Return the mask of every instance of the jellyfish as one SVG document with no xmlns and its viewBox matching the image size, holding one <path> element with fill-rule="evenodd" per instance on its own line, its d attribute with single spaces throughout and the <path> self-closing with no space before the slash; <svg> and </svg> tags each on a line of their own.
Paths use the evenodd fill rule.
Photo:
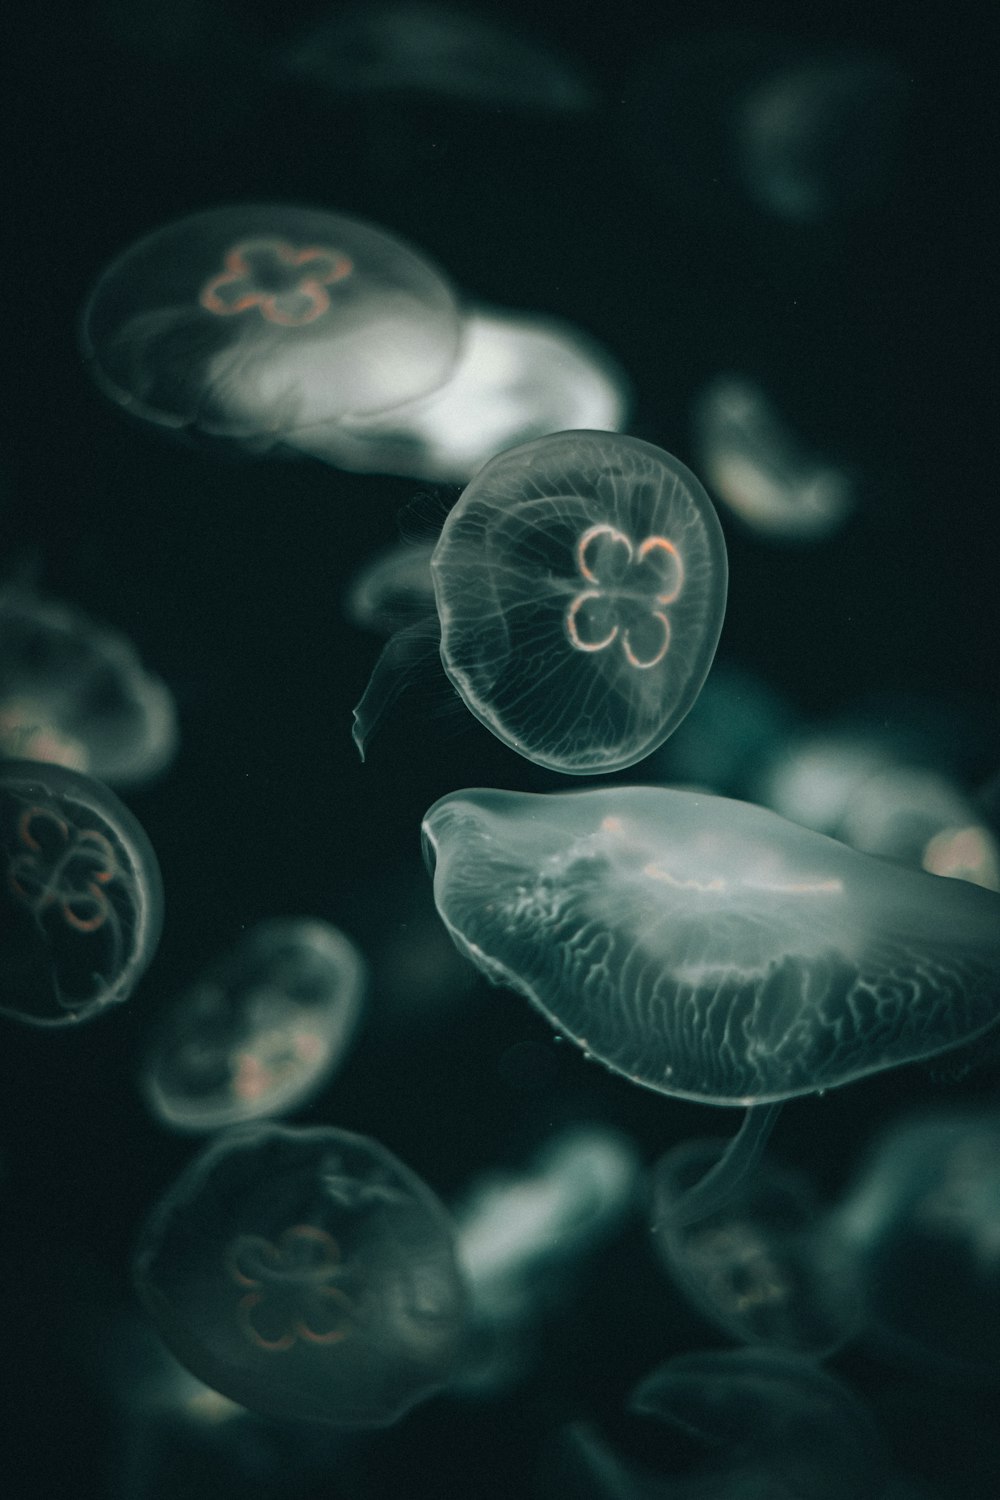
<svg viewBox="0 0 1000 1500">
<path fill-rule="evenodd" d="M 425 617 L 434 609 L 434 592 L 430 564 L 434 544 L 415 544 L 401 542 L 373 556 L 352 578 L 344 602 L 344 611 L 350 622 L 359 628 L 390 636 Z"/>
<path fill-rule="evenodd" d="M 678 1222 L 676 1206 L 695 1183 L 705 1179 L 725 1151 L 725 1142 L 695 1141 L 673 1148 L 655 1165 L 653 1176 L 653 1240 L 670 1277 L 707 1319 L 731 1337 L 748 1344 L 781 1348 L 814 1356 L 827 1356 L 852 1338 L 858 1329 L 857 1298 L 853 1261 L 837 1238 L 825 1235 L 825 1217 L 807 1176 L 782 1168 L 769 1159 L 759 1159 L 752 1174 L 746 1174 L 725 1203 L 694 1224 Z"/>
<path fill-rule="evenodd" d="M 127 1001 L 154 956 L 161 930 L 163 900 L 158 863 L 145 833 L 130 812 L 100 783 L 64 767 L 25 761 L 0 762 L 0 917 L 4 961 L 0 989 L 0 1013 L 37 1026 L 61 1026 L 92 1018 L 111 1005 Z"/>
<path fill-rule="evenodd" d="M 747 1106 L 745 1122 L 724 1157 L 674 1207 L 679 1225 L 713 1213 L 761 1150 L 780 1101 L 948 1051 L 988 1031 L 999 1020 L 1000 897 L 978 887 L 874 860 L 749 804 L 661 787 L 620 787 L 537 796 L 483 789 L 453 793 L 437 801 L 423 820 L 424 854 L 432 870 L 436 906 L 457 947 L 492 981 L 520 992 L 584 1052 L 633 1082 L 669 1095 L 718 1105 Z"/>
<path fill-rule="evenodd" d="M 605 351 L 568 324 L 533 316 L 478 309 L 465 319 L 462 351 L 447 383 L 428 395 L 395 410 L 386 417 L 348 425 L 343 422 L 309 428 L 294 437 L 295 446 L 347 470 L 396 473 L 435 482 L 467 483 L 490 458 L 511 447 L 565 429 L 619 430 L 627 417 L 628 388 L 625 376 Z"/>
<path fill-rule="evenodd" d="M 631 766 L 662 743 L 689 711 L 710 668 L 724 617 L 727 581 L 726 550 L 718 518 L 694 475 L 663 451 L 629 436 L 565 431 L 511 450 L 491 460 L 469 484 L 446 520 L 431 563 L 440 627 L 440 655 L 446 674 L 471 712 L 506 745 L 541 766 L 573 775 L 605 773 Z M 354 738 L 362 754 L 373 729 L 398 692 L 418 626 L 389 642 L 355 714 Z"/>
<path fill-rule="evenodd" d="M 152 779 L 169 765 L 177 746 L 176 710 L 166 685 L 143 667 L 132 644 L 125 637 L 97 625 L 71 607 L 39 598 L 22 588 L 0 589 L 0 756 L 64 765 L 112 785 L 135 785 Z"/>
<path fill-rule="evenodd" d="M 718 376 L 702 391 L 695 405 L 694 420 L 701 467 L 711 490 L 754 532 L 777 540 L 818 542 L 839 529 L 854 508 L 857 489 L 848 471 L 809 452 L 787 428 L 760 386 L 743 376 Z"/>
<path fill-rule="evenodd" d="M 432 390 L 449 376 L 460 346 L 460 318 L 452 293 L 439 272 L 414 250 L 383 230 L 345 216 L 285 205 L 226 205 L 169 224 L 127 249 L 101 276 L 84 310 L 81 333 L 83 351 L 94 379 L 110 399 L 132 415 L 177 432 L 242 441 L 261 449 L 310 424 L 370 417 Z"/>
<path fill-rule="evenodd" d="M 343 1058 L 360 1015 L 366 983 L 366 964 L 351 941 L 334 927 L 319 919 L 274 919 L 255 926 L 165 1013 L 149 1049 L 141 1083 L 151 1109 L 163 1122 L 180 1131 L 210 1131 L 255 1119 L 280 1115 L 299 1107 L 317 1092 Z"/>
<path fill-rule="evenodd" d="M 142 1232 L 133 1265 L 137 1292 L 166 1346 L 191 1373 L 220 1393 L 263 1415 L 351 1427 L 386 1426 L 448 1382 L 460 1354 L 466 1324 L 466 1290 L 454 1255 L 454 1232 L 445 1210 L 428 1187 L 383 1146 L 366 1137 L 331 1128 L 301 1129 L 259 1124 L 239 1127 L 215 1140 L 186 1170 L 154 1209 Z"/>
<path fill-rule="evenodd" d="M 899 1119 L 875 1142 L 829 1222 L 828 1231 L 854 1257 L 867 1334 L 877 1349 L 891 1359 L 944 1379 L 996 1384 L 1000 1378 L 1000 1111 L 955 1109 Z"/>
</svg>

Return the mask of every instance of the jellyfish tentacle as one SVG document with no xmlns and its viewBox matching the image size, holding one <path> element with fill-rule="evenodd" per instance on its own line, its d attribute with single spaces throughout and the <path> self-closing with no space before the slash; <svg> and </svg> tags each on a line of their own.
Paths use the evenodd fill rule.
<svg viewBox="0 0 1000 1500">
<path fill-rule="evenodd" d="M 354 723 L 352 737 L 363 762 L 368 742 L 385 715 L 411 684 L 416 673 L 437 657 L 441 643 L 437 616 L 429 616 L 398 632 L 387 642 L 377 661 L 365 691 L 353 711 Z"/>
<path fill-rule="evenodd" d="M 682 1228 L 708 1218 L 724 1206 L 739 1185 L 755 1168 L 768 1142 L 782 1107 L 781 1101 L 747 1108 L 739 1129 L 725 1147 L 718 1161 L 691 1187 L 682 1193 L 670 1207 L 669 1221 L 671 1228 Z"/>
</svg>

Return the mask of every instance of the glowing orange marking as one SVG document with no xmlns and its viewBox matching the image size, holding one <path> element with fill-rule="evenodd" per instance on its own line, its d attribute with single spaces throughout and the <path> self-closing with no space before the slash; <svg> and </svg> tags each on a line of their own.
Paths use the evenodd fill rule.
<svg viewBox="0 0 1000 1500">
<path fill-rule="evenodd" d="M 649 863 L 643 869 L 643 874 L 650 878 L 661 882 L 678 889 L 694 890 L 703 893 L 721 893 L 727 890 L 727 883 L 719 877 L 709 882 L 700 882 L 693 880 L 680 880 L 653 863 Z"/>
<path fill-rule="evenodd" d="M 614 598 L 618 589 L 604 585 L 587 560 L 588 550 L 596 539 L 604 539 L 626 548 L 628 563 L 640 562 L 657 553 L 665 555 L 676 568 L 676 580 L 672 587 L 655 595 L 654 602 L 660 606 L 669 605 L 679 597 L 684 583 L 684 565 L 678 549 L 668 538 L 657 535 L 647 536 L 636 549 L 626 534 L 607 523 L 598 523 L 587 529 L 578 540 L 575 556 L 578 571 L 582 578 L 597 587 L 583 590 L 573 598 L 565 617 L 565 624 L 570 643 L 575 649 L 590 653 L 606 649 L 619 635 L 619 625 L 615 624 L 602 640 L 587 641 L 581 636 L 577 624 L 577 616 L 584 604 L 593 599 Z M 672 631 L 668 618 L 661 608 L 651 610 L 652 617 L 660 623 L 663 635 L 662 644 L 653 656 L 647 658 L 639 655 L 634 648 L 627 629 L 621 634 L 622 646 L 626 660 L 635 669 L 646 670 L 659 664 L 668 653 Z"/>
<path fill-rule="evenodd" d="M 601 827 L 604 831 L 616 834 L 623 832 L 622 820 L 618 817 L 609 815 L 604 818 L 601 823 Z"/>
<path fill-rule="evenodd" d="M 576 617 L 579 610 L 588 600 L 603 597 L 602 591 L 598 589 L 584 591 L 574 599 L 567 613 L 566 626 L 571 643 L 576 649 L 586 652 L 595 652 L 605 649 L 618 636 L 619 626 L 615 624 L 608 635 L 601 640 L 594 642 L 586 642 L 580 637 L 576 625 Z"/>
<path fill-rule="evenodd" d="M 671 632 L 669 622 L 665 614 L 659 611 L 653 611 L 653 618 L 658 619 L 663 628 L 663 642 L 661 648 L 652 658 L 645 660 L 638 657 L 632 650 L 628 630 L 623 634 L 623 648 L 627 659 L 632 666 L 643 671 L 658 664 L 665 656 L 669 648 Z"/>
<path fill-rule="evenodd" d="M 284 1230 L 275 1244 L 258 1235 L 241 1236 L 226 1255 L 225 1262 L 229 1275 L 238 1285 L 251 1289 L 237 1301 L 237 1319 L 248 1340 L 266 1353 L 285 1353 L 299 1341 L 322 1346 L 340 1343 L 350 1332 L 341 1322 L 326 1330 L 312 1326 L 310 1319 L 300 1311 L 290 1315 L 285 1330 L 271 1339 L 261 1332 L 254 1319 L 254 1312 L 271 1297 L 283 1303 L 292 1293 L 311 1302 L 321 1324 L 325 1321 L 321 1314 L 335 1309 L 349 1315 L 353 1313 L 352 1300 L 339 1288 L 329 1285 L 330 1279 L 342 1272 L 341 1253 L 337 1240 L 315 1225 L 297 1224 Z M 302 1263 L 301 1246 L 308 1245 L 319 1251 L 319 1258 L 310 1263 Z M 240 1264 L 240 1251 L 250 1261 L 255 1275 Z M 275 1279 L 269 1289 L 270 1276 Z"/>
<path fill-rule="evenodd" d="M 586 553 L 590 543 L 598 537 L 606 537 L 617 543 L 626 546 L 628 555 L 627 561 L 631 562 L 634 554 L 632 543 L 624 533 L 606 523 L 599 523 L 589 528 L 580 538 L 577 547 L 577 563 L 580 574 L 590 582 L 599 583 L 598 579 L 586 564 Z"/>
<path fill-rule="evenodd" d="M 304 326 L 323 316 L 330 306 L 330 298 L 325 287 L 345 279 L 353 270 L 353 263 L 346 255 L 320 247 L 307 247 L 299 250 L 280 240 L 261 239 L 241 243 L 229 249 L 224 256 L 225 270 L 206 283 L 199 296 L 199 303 L 207 311 L 218 316 L 233 316 L 257 307 L 264 320 L 286 327 Z M 248 258 L 255 255 L 272 256 L 283 270 L 308 267 L 308 273 L 278 292 L 263 291 L 257 284 Z M 287 309 L 288 300 L 305 297 L 307 305 L 299 314 Z M 219 295 L 224 289 L 229 289 L 226 297 Z"/>
<path fill-rule="evenodd" d="M 101 928 L 111 915 L 112 909 L 102 889 L 120 873 L 112 843 L 95 829 L 73 830 L 65 821 L 46 809 L 35 806 L 24 809 L 18 821 L 18 839 L 28 852 L 17 856 L 10 863 L 7 874 L 8 888 L 31 909 L 36 919 L 56 904 L 66 924 L 81 933 L 89 934 Z M 86 866 L 89 879 L 82 889 L 74 889 L 72 867 L 80 862 Z M 44 827 L 54 834 L 57 848 L 47 850 L 37 835 Z"/>
<path fill-rule="evenodd" d="M 640 545 L 638 555 L 639 561 L 643 560 L 655 550 L 663 551 L 673 560 L 677 571 L 677 582 L 672 590 L 657 595 L 657 602 L 663 605 L 667 605 L 675 601 L 681 592 L 684 580 L 684 567 L 679 551 L 669 539 L 661 536 L 649 536 Z"/>
<path fill-rule="evenodd" d="M 777 882 L 749 881 L 745 882 L 750 888 L 782 894 L 811 895 L 816 894 L 825 895 L 842 893 L 843 883 L 836 878 L 823 881 L 812 881 L 783 883 Z"/>
</svg>

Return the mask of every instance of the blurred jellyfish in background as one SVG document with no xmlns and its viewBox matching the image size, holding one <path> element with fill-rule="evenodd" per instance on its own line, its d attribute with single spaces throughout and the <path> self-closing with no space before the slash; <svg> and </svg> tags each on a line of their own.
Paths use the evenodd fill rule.
<svg viewBox="0 0 1000 1500">
<path fill-rule="evenodd" d="M 0 1013 L 37 1026 L 62 1026 L 92 1018 L 108 1007 L 128 999 L 154 956 L 162 927 L 163 897 L 158 863 L 145 833 L 132 815 L 104 785 L 64 767 L 25 761 L 0 762 L 0 944 L 4 955 L 0 982 Z"/>
<path fill-rule="evenodd" d="M 831 1220 L 830 1231 L 856 1259 L 859 1288 L 867 1331 L 878 1351 L 893 1361 L 945 1381 L 959 1380 L 1000 1386 L 1000 1114 L 996 1110 L 957 1110 L 895 1121 L 876 1141 Z"/>
<path fill-rule="evenodd" d="M 825 1217 L 807 1176 L 782 1168 L 767 1158 L 759 1159 L 720 1208 L 693 1224 L 678 1223 L 673 1206 L 714 1167 L 726 1148 L 726 1142 L 696 1141 L 676 1146 L 657 1163 L 653 1172 L 653 1225 L 655 1246 L 672 1280 L 715 1327 L 740 1342 L 779 1348 L 819 1357 L 830 1354 L 852 1338 L 860 1326 L 852 1260 L 838 1240 L 827 1237 Z"/>
<path fill-rule="evenodd" d="M 490 1174 L 478 1180 L 455 1210 L 458 1259 L 470 1287 L 470 1331 L 467 1356 L 456 1387 L 472 1393 L 496 1393 L 516 1380 L 530 1361 L 533 1341 L 545 1316 L 569 1301 L 585 1260 L 617 1231 L 636 1200 L 639 1164 L 634 1147 L 621 1133 L 594 1126 L 577 1126 L 552 1139 L 524 1174 Z"/>
<path fill-rule="evenodd" d="M 301 1130 L 258 1125 L 225 1133 L 190 1165 L 156 1207 L 144 1227 L 134 1261 L 136 1288 L 163 1341 L 181 1363 L 213 1389 L 266 1416 L 352 1427 L 386 1426 L 451 1380 L 459 1358 L 466 1329 L 466 1288 L 455 1258 L 452 1221 L 429 1188 L 385 1148 L 368 1138 L 329 1128 Z"/>
<path fill-rule="evenodd" d="M 83 312 L 81 344 L 92 375 L 105 394 L 128 413 L 174 432 L 237 440 L 260 450 L 311 424 L 369 417 L 422 395 L 447 380 L 459 352 L 461 321 L 452 293 L 440 273 L 411 248 L 379 228 L 342 215 L 280 205 L 227 205 L 168 224 L 130 247 L 102 274 Z"/>
<path fill-rule="evenodd" d="M 284 68 L 338 98 L 381 93 L 424 93 L 490 109 L 521 109 L 571 113 L 587 110 L 596 103 L 593 90 L 570 60 L 533 39 L 520 25 L 516 29 L 457 8 L 415 0 L 376 0 L 371 4 L 347 4 L 336 7 L 287 45 L 280 57 Z"/>
<path fill-rule="evenodd" d="M 567 429 L 621 430 L 627 419 L 629 392 L 625 376 L 604 349 L 567 324 L 535 316 L 474 309 L 465 319 L 461 352 L 447 384 L 383 418 L 360 423 L 312 427 L 296 435 L 294 447 L 353 471 L 394 473 L 435 482 L 467 483 L 493 456 L 520 443 Z"/>
<path fill-rule="evenodd" d="M 847 471 L 815 455 L 789 431 L 763 390 L 747 377 L 724 374 L 715 378 L 699 395 L 694 406 L 693 419 L 699 466 L 711 491 L 754 532 L 776 541 L 821 541 L 842 527 L 856 504 L 856 483 Z"/>
<path fill-rule="evenodd" d="M 799 721 L 794 709 L 765 678 L 734 664 L 716 660 L 689 714 L 651 759 L 647 769 L 659 780 L 703 787 L 715 793 L 754 800 L 762 772 L 788 740 Z"/>
<path fill-rule="evenodd" d="M 367 968 L 355 945 L 334 927 L 317 919 L 272 919 L 254 927 L 161 1016 L 143 1068 L 140 1085 L 154 1114 L 166 1124 L 181 1131 L 207 1132 L 256 1119 L 284 1114 L 301 1106 L 318 1092 L 345 1055 L 360 1015 L 366 986 Z"/>
<path fill-rule="evenodd" d="M 115 786 L 141 784 L 162 773 L 175 754 L 178 736 L 174 701 L 165 684 L 143 667 L 133 646 L 124 636 L 95 624 L 72 607 L 41 598 L 20 587 L 0 589 L 0 757 L 59 764 Z"/>
<path fill-rule="evenodd" d="M 505 744 L 538 765 L 575 775 L 610 772 L 633 764 L 659 746 L 689 711 L 709 670 L 724 618 L 727 584 L 726 549 L 717 516 L 695 476 L 664 451 L 629 436 L 565 431 L 500 454 L 474 477 L 447 518 L 431 562 L 440 627 L 440 655 L 446 674 L 471 712 Z M 373 730 L 404 685 L 416 628 L 389 641 L 355 714 L 354 738 L 362 754 Z"/>
<path fill-rule="evenodd" d="M 350 582 L 344 602 L 344 614 L 358 628 L 389 636 L 426 616 L 435 607 L 433 583 L 430 566 L 434 545 L 400 542 L 374 556 L 356 572 Z"/>
</svg>

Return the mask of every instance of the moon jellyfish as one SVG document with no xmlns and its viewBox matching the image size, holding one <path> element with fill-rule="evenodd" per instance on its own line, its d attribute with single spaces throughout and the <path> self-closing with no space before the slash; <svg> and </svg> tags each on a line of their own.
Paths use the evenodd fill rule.
<svg viewBox="0 0 1000 1500">
<path fill-rule="evenodd" d="M 729 375 L 716 378 L 699 396 L 693 413 L 701 467 L 711 490 L 754 531 L 774 539 L 794 541 L 818 541 L 840 528 L 855 506 L 855 484 L 847 472 L 810 453 L 786 427 L 761 388 L 745 377 Z"/>
<path fill-rule="evenodd" d="M 63 765 L 114 785 L 137 784 L 151 779 L 166 767 L 176 751 L 177 729 L 173 699 L 165 685 L 143 667 L 132 644 L 121 635 L 98 626 L 73 608 L 39 598 L 26 590 L 11 588 L 0 591 L 0 756 Z"/>
<path fill-rule="evenodd" d="M 619 430 L 626 422 L 628 399 L 627 379 L 605 351 L 569 325 L 530 316 L 479 310 L 465 320 L 462 351 L 446 385 L 384 417 L 348 426 L 342 423 L 311 428 L 295 438 L 295 446 L 348 470 L 400 474 L 435 482 L 466 483 L 491 457 L 515 445 L 566 429 Z"/>
<path fill-rule="evenodd" d="M 402 542 L 377 554 L 359 569 L 350 582 L 344 604 L 344 611 L 350 622 L 359 628 L 389 636 L 422 618 L 434 609 L 434 593 L 430 565 L 433 545 L 419 545 Z"/>
<path fill-rule="evenodd" d="M 830 1222 L 830 1234 L 840 1238 L 857 1262 L 864 1313 L 872 1340 L 889 1358 L 948 1379 L 1000 1382 L 1000 1112 L 957 1111 L 906 1119 L 892 1126 L 876 1143 Z"/>
<path fill-rule="evenodd" d="M 82 348 L 98 386 L 125 411 L 164 428 L 267 445 L 309 424 L 367 417 L 422 395 L 447 379 L 460 348 L 460 317 L 450 290 L 438 271 L 407 245 L 377 227 L 341 215 L 280 205 L 231 205 L 194 215 L 159 229 L 126 250 L 101 276 L 84 310 Z"/>
<path fill-rule="evenodd" d="M 142 1086 L 153 1112 L 168 1125 L 183 1131 L 210 1131 L 262 1117 L 278 1115 L 299 1107 L 317 1092 L 344 1055 L 358 1020 L 366 982 L 366 965 L 353 944 L 335 928 L 317 919 L 276 919 L 259 924 L 244 935 L 239 944 L 175 1002 L 162 1019 L 143 1072 Z"/>
<path fill-rule="evenodd" d="M 712 662 L 725 610 L 727 566 L 723 536 L 714 510 L 694 476 L 667 453 L 629 436 L 566 431 L 496 456 L 468 485 L 444 524 L 431 564 L 440 625 L 440 655 L 446 674 L 471 712 L 505 744 L 541 766 L 571 774 L 597 774 L 622 769 L 645 757 L 671 733 L 693 704 Z M 401 637 L 389 642 L 355 714 L 354 738 L 360 749 L 398 690 L 408 641 Z"/>
<path fill-rule="evenodd" d="M 457 946 L 488 978 L 523 993 L 565 1035 L 617 1073 L 663 1093 L 719 1105 L 757 1104 L 833 1087 L 898 1064 L 930 1057 L 971 1040 L 1000 1020 L 1000 897 L 975 886 L 884 863 L 786 821 L 765 809 L 721 798 L 660 788 L 621 787 L 535 796 L 486 789 L 457 792 L 437 801 L 423 820 L 423 836 L 439 913 Z"/>
<path fill-rule="evenodd" d="M 339 6 L 336 11 L 293 42 L 284 55 L 287 69 L 338 96 L 409 91 L 440 96 L 492 108 L 518 108 L 573 112 L 586 109 L 595 102 L 591 89 L 570 64 L 538 42 L 519 35 L 518 31 L 443 5 L 379 0 L 372 4 Z"/>
<path fill-rule="evenodd" d="M 653 1226 L 656 1247 L 670 1277 L 705 1317 L 726 1334 L 745 1343 L 766 1345 L 814 1355 L 827 1355 L 849 1340 L 857 1330 L 857 1302 L 852 1261 L 838 1241 L 825 1236 L 824 1216 L 808 1179 L 765 1159 L 733 1189 L 728 1200 L 694 1225 L 678 1221 L 676 1210 L 697 1182 L 703 1182 L 728 1147 L 725 1142 L 697 1141 L 674 1148 L 657 1163 L 653 1173 Z"/>
<path fill-rule="evenodd" d="M 466 1291 L 455 1260 L 453 1227 L 441 1204 L 422 1181 L 381 1145 L 365 1137 L 329 1128 L 300 1130 L 268 1125 L 238 1129 L 219 1138 L 190 1165 L 154 1210 L 143 1230 L 133 1266 L 137 1290 L 163 1341 L 181 1363 L 206 1384 L 262 1415 L 357 1427 L 389 1425 L 448 1381 L 460 1354 L 466 1319 Z"/>
<path fill-rule="evenodd" d="M 39 1026 L 61 1026 L 92 1018 L 108 1006 L 128 1000 L 153 957 L 161 931 L 163 898 L 158 863 L 145 833 L 133 816 L 105 786 L 67 768 L 24 761 L 0 762 L 0 928 L 4 958 L 0 989 L 0 1013 Z"/>
<path fill-rule="evenodd" d="M 470 1288 L 470 1352 L 459 1380 L 463 1388 L 495 1392 L 520 1374 L 528 1358 L 532 1330 L 551 1307 L 569 1298 L 573 1287 L 573 1273 L 588 1254 L 616 1231 L 635 1199 L 639 1166 L 633 1145 L 617 1133 L 594 1126 L 569 1129 L 550 1142 L 527 1171 L 516 1175 L 492 1174 L 477 1182 L 468 1197 L 455 1210 L 458 1258 Z"/>
</svg>

